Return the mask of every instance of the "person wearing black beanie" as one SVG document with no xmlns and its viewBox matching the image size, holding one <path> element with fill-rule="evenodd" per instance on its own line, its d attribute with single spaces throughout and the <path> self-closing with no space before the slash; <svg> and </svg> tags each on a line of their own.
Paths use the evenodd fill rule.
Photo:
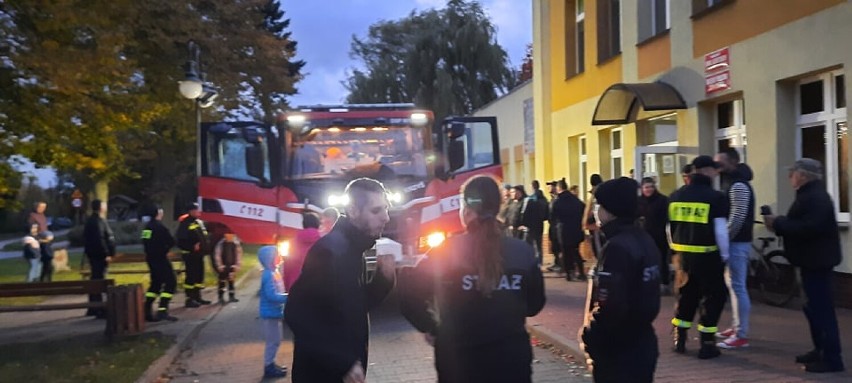
<svg viewBox="0 0 852 383">
<path fill-rule="evenodd" d="M 596 220 L 607 238 L 607 243 L 603 246 L 595 274 L 591 300 L 591 319 L 582 331 L 582 347 L 592 361 L 594 380 L 598 382 L 652 382 L 659 352 L 653 322 L 660 310 L 660 257 L 656 246 L 649 234 L 635 224 L 637 205 L 636 193 L 638 185 L 634 179 L 623 177 L 600 184 L 594 192 L 599 206 L 595 209 Z"/>
</svg>

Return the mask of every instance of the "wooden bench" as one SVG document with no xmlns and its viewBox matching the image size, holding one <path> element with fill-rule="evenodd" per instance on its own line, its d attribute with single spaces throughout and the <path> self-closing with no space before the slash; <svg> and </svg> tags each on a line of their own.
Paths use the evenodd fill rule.
<svg viewBox="0 0 852 383">
<path fill-rule="evenodd" d="M 149 273 L 145 258 L 147 257 L 142 253 L 117 253 L 112 259 L 109 265 L 122 264 L 134 264 L 139 263 L 146 264 L 144 268 L 124 269 L 112 269 L 108 270 L 108 274 L 145 274 Z M 91 271 L 84 263 L 87 257 L 83 256 L 81 260 L 81 265 L 80 272 L 81 277 L 86 278 L 91 275 Z M 181 260 L 180 254 L 171 252 L 167 255 L 170 262 L 180 262 Z M 184 272 L 183 266 L 173 267 L 173 268 L 177 276 Z"/>
<path fill-rule="evenodd" d="M 96 280 L 26 283 L 0 283 L 0 298 L 75 295 L 103 294 L 107 293 L 109 287 L 114 285 L 114 281 L 110 279 Z M 101 308 L 106 309 L 107 302 L 86 302 L 27 305 L 14 305 L 0 306 L 0 312 L 23 312 L 57 310 Z"/>
</svg>

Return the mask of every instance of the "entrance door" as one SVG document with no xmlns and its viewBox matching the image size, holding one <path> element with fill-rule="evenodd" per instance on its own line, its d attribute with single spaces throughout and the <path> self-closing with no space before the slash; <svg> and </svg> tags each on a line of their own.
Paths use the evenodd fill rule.
<svg viewBox="0 0 852 383">
<path fill-rule="evenodd" d="M 639 182 L 645 177 L 650 177 L 656 180 L 658 189 L 662 194 L 669 195 L 683 185 L 683 181 L 681 175 L 681 168 L 700 152 L 697 147 L 670 146 L 637 146 L 634 152 L 634 162 L 637 166 L 638 171 L 634 172 L 635 179 Z"/>
</svg>

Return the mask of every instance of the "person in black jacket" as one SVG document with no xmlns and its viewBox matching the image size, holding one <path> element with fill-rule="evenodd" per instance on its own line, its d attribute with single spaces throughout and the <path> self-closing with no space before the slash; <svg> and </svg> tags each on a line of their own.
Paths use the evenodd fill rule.
<svg viewBox="0 0 852 383">
<path fill-rule="evenodd" d="M 115 254 L 115 241 L 113 233 L 107 223 L 102 217 L 107 212 L 107 204 L 97 199 L 92 201 L 92 214 L 87 220 L 84 227 L 84 251 L 89 262 L 91 269 L 90 280 L 104 279 L 107 271 L 107 267 L 112 258 Z M 89 309 L 86 314 L 88 316 L 94 316 L 98 318 L 105 318 L 105 312 L 101 309 Z M 89 302 L 102 302 L 104 297 L 100 294 L 93 294 L 89 296 Z"/>
<path fill-rule="evenodd" d="M 151 206 L 145 214 L 150 220 L 142 231 L 141 235 L 150 275 L 150 285 L 146 293 L 145 308 L 145 320 L 152 322 L 163 320 L 176 321 L 179 319 L 168 314 L 169 305 L 176 288 L 176 277 L 171 263 L 168 257 L 170 249 L 175 245 L 175 241 L 169 231 L 161 222 L 163 215 L 163 210 L 157 206 Z M 159 297 L 159 305 L 157 315 L 153 314 L 153 304 Z"/>
<path fill-rule="evenodd" d="M 532 183 L 533 193 L 524 200 L 521 215 L 521 230 L 526 230 L 526 242 L 534 246 L 536 250 L 536 255 L 539 265 L 542 265 L 543 253 L 543 240 L 544 222 L 547 221 L 549 212 L 548 202 L 540 188 L 540 183 L 535 179 Z"/>
<path fill-rule="evenodd" d="M 449 238 L 414 267 L 404 269 L 400 277 L 400 302 L 402 313 L 417 330 L 426 334 L 427 341 L 435 347 L 435 361 L 439 383 L 509 382 L 514 383 L 531 382 L 532 350 L 528 333 L 525 328 L 525 318 L 539 313 L 545 302 L 543 278 L 532 248 L 520 240 L 504 236 L 495 217 L 499 210 L 500 198 L 498 185 L 491 177 L 477 176 L 468 180 L 462 188 L 461 217 L 466 233 Z"/>
<path fill-rule="evenodd" d="M 797 161 L 789 169 L 790 184 L 796 191 L 796 197 L 786 216 L 764 215 L 764 221 L 766 226 L 784 239 L 785 255 L 791 264 L 800 268 L 802 286 L 807 300 L 804 306 L 804 312 L 809 324 L 814 350 L 796 357 L 796 362 L 805 364 L 806 372 L 835 372 L 844 370 L 832 286 L 832 269 L 841 262 L 842 256 L 834 203 L 825 188 L 821 180 L 823 172 L 821 163 L 815 159 L 804 158 Z"/>
<path fill-rule="evenodd" d="M 350 182 L 345 191 L 350 201 L 346 208 L 346 216 L 341 217 L 330 233 L 318 240 L 308 252 L 300 275 L 289 294 L 284 316 L 294 335 L 294 351 L 292 377 L 294 383 L 354 382 L 363 382 L 368 364 L 369 310 L 379 304 L 387 295 L 395 284 L 395 262 L 392 256 L 378 254 L 377 270 L 370 281 L 367 276 L 364 252 L 373 247 L 389 218 L 388 214 L 389 204 L 384 186 L 375 179 L 361 178 Z"/>
<path fill-rule="evenodd" d="M 642 179 L 641 190 L 641 194 L 638 205 L 638 215 L 642 226 L 654 241 L 660 254 L 660 280 L 666 293 L 670 293 L 669 282 L 670 284 L 669 269 L 669 253 L 670 251 L 666 232 L 666 228 L 668 221 L 668 205 L 669 201 L 668 197 L 657 190 L 656 183 L 653 178 L 647 177 Z"/>
<path fill-rule="evenodd" d="M 559 193 L 551 214 L 555 216 L 558 223 L 558 229 L 562 254 L 563 268 L 566 273 L 566 279 L 570 281 L 576 278 L 582 281 L 587 280 L 584 269 L 584 262 L 579 252 L 579 247 L 585 237 L 582 227 L 583 221 L 583 213 L 585 206 L 577 197 L 567 191 L 567 182 L 563 179 L 558 182 Z"/>
<path fill-rule="evenodd" d="M 558 181 L 553 181 L 548 183 L 551 200 L 548 207 L 548 222 L 549 224 L 548 233 L 550 244 L 550 250 L 554 257 L 554 261 L 552 265 L 548 266 L 546 270 L 553 272 L 562 272 L 562 263 L 560 255 L 562 251 L 559 245 L 559 238 L 558 221 L 553 213 L 554 206 L 558 199 Z"/>
<path fill-rule="evenodd" d="M 191 308 L 198 307 L 212 303 L 211 301 L 203 299 L 202 295 L 204 275 L 204 256 L 209 252 L 209 236 L 204 223 L 199 217 L 200 211 L 197 203 L 191 203 L 187 213 L 179 218 L 180 223 L 175 234 L 177 245 L 180 249 L 185 267 L 185 275 L 184 288 L 186 296 L 185 306 Z"/>
<path fill-rule="evenodd" d="M 595 382 L 652 382 L 659 351 L 653 323 L 660 310 L 660 258 L 656 243 L 650 235 L 635 225 L 637 202 L 635 195 L 638 185 L 630 178 L 623 177 L 600 184 L 595 193 L 598 204 L 596 219 L 609 240 L 602 248 L 595 276 L 592 305 L 592 319 L 581 333 L 585 351 L 593 362 L 593 373 Z"/>
<path fill-rule="evenodd" d="M 526 205 L 528 195 L 526 193 L 523 185 L 514 185 L 510 192 L 511 200 L 507 213 L 509 233 L 515 238 L 524 239 L 526 235 L 526 231 L 522 228 L 523 224 L 523 212 Z"/>
</svg>

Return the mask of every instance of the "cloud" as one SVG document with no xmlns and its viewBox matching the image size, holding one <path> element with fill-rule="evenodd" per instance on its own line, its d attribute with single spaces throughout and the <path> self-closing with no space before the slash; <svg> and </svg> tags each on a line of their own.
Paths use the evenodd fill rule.
<svg viewBox="0 0 852 383">
<path fill-rule="evenodd" d="M 529 1 L 507 0 L 491 0 L 483 3 L 483 6 L 497 29 L 497 41 L 508 53 L 510 61 L 514 65 L 520 64 L 526 52 L 526 45 L 532 42 L 532 5 Z"/>
</svg>

